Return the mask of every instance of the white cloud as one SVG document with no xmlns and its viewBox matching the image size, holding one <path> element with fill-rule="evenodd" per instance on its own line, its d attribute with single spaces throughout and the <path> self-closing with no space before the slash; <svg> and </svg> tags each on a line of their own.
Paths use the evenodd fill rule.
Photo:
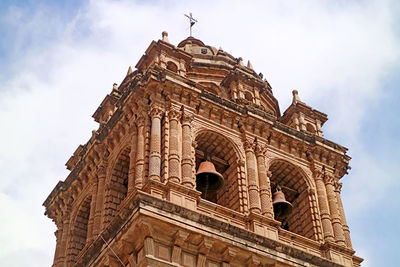
<svg viewBox="0 0 400 267">
<path fill-rule="evenodd" d="M 128 1 L 89 1 L 68 24 L 57 19 L 57 14 L 49 14 L 44 11 L 12 8 L 2 22 L 11 23 L 16 30 L 13 55 L 21 55 L 16 60 L 8 63 L 7 77 L 3 73 L 0 80 L 4 81 L 0 93 L 0 119 L 4 127 L 0 139 L 0 210 L 0 226 L 11 231 L 2 232 L 0 240 L 9 244 L 8 249 L 0 250 L 0 261 L 7 261 L 18 250 L 36 255 L 50 264 L 54 251 L 53 223 L 44 217 L 41 204 L 59 179 L 64 179 L 68 173 L 63 165 L 79 144 L 86 142 L 96 125 L 90 117 L 106 94 L 110 91 L 113 82 L 121 82 L 129 65 L 134 66 L 152 40 L 160 38 L 161 30 L 169 31 L 171 43 L 176 44 L 188 35 L 187 22 L 183 14 L 192 11 L 199 22 L 194 27 L 194 35 L 209 45 L 222 48 L 236 57 L 250 59 L 257 72 L 263 72 L 273 87 L 274 93 L 280 102 L 282 113 L 290 102 L 292 89 L 299 89 L 302 100 L 328 114 L 330 119 L 324 129 L 330 139 L 346 142 L 355 151 L 361 151 L 368 155 L 352 162 L 358 168 L 368 167 L 368 172 L 356 172 L 346 179 L 345 185 L 354 190 L 363 178 L 372 174 L 388 178 L 384 183 L 365 186 L 357 195 L 366 206 L 371 200 L 370 193 L 378 190 L 381 194 L 392 182 L 391 173 L 385 173 L 357 140 L 370 100 L 379 101 L 382 88 L 382 80 L 399 58 L 399 40 L 393 29 L 397 6 L 388 1 L 358 1 L 337 4 L 321 1 L 293 2 L 289 4 L 278 1 L 258 1 L 246 6 L 241 1 L 227 1 L 136 3 Z"/>
</svg>

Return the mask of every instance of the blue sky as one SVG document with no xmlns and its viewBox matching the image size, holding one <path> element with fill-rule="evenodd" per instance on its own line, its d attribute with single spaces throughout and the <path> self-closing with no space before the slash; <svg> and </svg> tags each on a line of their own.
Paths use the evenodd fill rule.
<svg viewBox="0 0 400 267">
<path fill-rule="evenodd" d="M 400 126 L 399 60 L 400 56 L 400 4 L 395 0 L 337 1 L 255 1 L 250 5 L 240 1 L 115 1 L 109 0 L 87 1 L 6 1 L 0 3 L 0 120 L 2 127 L 0 146 L 0 230 L 0 243 L 9 245 L 0 250 L 0 262 L 2 266 L 51 266 L 55 245 L 54 224 L 43 215 L 44 209 L 41 204 L 59 180 L 64 180 L 68 173 L 64 165 L 77 146 L 86 142 L 97 125 L 91 116 L 114 82 L 121 83 L 129 65 L 134 66 L 152 40 L 160 39 L 162 30 L 168 31 L 170 42 L 176 45 L 188 35 L 188 22 L 182 14 L 192 12 L 199 21 L 194 27 L 194 36 L 215 47 L 221 47 L 236 57 L 251 61 L 257 72 L 262 72 L 272 86 L 283 113 L 291 100 L 291 90 L 297 89 L 302 100 L 315 108 L 328 114 L 329 119 L 323 128 L 325 137 L 349 148 L 352 169 L 343 179 L 342 196 L 354 246 L 358 256 L 365 258 L 364 266 L 397 266 L 400 231 L 398 227 L 400 199 L 399 165 L 400 143 L 398 138 Z"/>
</svg>

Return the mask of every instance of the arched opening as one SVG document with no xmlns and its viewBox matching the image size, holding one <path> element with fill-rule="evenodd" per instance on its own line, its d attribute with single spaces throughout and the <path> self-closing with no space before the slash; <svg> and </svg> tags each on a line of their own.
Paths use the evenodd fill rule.
<svg viewBox="0 0 400 267">
<path fill-rule="evenodd" d="M 315 134 L 315 130 L 314 126 L 310 123 L 307 123 L 306 126 L 306 131 L 312 134 Z"/>
<path fill-rule="evenodd" d="M 201 162 L 205 160 L 211 161 L 214 164 L 216 171 L 223 175 L 223 185 L 217 191 L 210 194 L 202 192 L 202 198 L 233 210 L 241 211 L 243 201 L 241 197 L 241 193 L 239 190 L 239 177 L 240 173 L 238 163 L 238 157 L 235 149 L 230 141 L 225 137 L 215 132 L 209 131 L 201 131 L 195 139 L 197 144 L 196 153 L 196 170 L 198 170 Z"/>
<path fill-rule="evenodd" d="M 245 99 L 251 102 L 253 102 L 253 97 L 251 93 L 247 91 L 246 93 L 245 91 Z"/>
<path fill-rule="evenodd" d="M 299 168 L 288 162 L 281 160 L 275 160 L 270 165 L 269 171 L 273 174 L 270 179 L 272 192 L 276 191 L 277 186 L 280 186 L 285 196 L 286 200 L 290 202 L 293 207 L 292 212 L 286 219 L 279 219 L 282 223 L 282 228 L 311 239 L 317 240 L 316 220 L 315 215 L 312 211 L 313 207 L 313 197 L 312 197 L 303 173 L 299 169 Z"/>
<path fill-rule="evenodd" d="M 177 65 L 171 61 L 170 60 L 167 64 L 167 69 L 176 73 L 177 73 L 178 69 Z"/>
<path fill-rule="evenodd" d="M 88 233 L 88 225 L 90 213 L 90 206 L 92 198 L 93 197 L 89 196 L 83 201 L 79 207 L 73 222 L 72 226 L 70 239 L 69 244 L 68 257 L 69 255 L 70 260 L 75 261 L 75 258 L 85 246 L 87 241 Z"/>
<path fill-rule="evenodd" d="M 110 222 L 114 216 L 118 213 L 119 209 L 120 203 L 126 198 L 128 190 L 128 178 L 130 159 L 130 147 L 126 147 L 120 154 L 115 162 L 114 166 L 112 170 L 105 198 L 105 223 Z"/>
</svg>

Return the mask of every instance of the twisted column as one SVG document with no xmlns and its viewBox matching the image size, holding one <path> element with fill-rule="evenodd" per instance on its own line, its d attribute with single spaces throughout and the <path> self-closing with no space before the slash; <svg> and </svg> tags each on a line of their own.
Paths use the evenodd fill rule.
<svg viewBox="0 0 400 267">
<path fill-rule="evenodd" d="M 271 172 L 267 171 L 265 160 L 265 155 L 266 151 L 265 147 L 260 146 L 262 145 L 257 144 L 255 148 L 255 152 L 257 161 L 257 166 L 258 174 L 260 189 L 261 213 L 270 219 L 274 218 L 272 201 L 271 192 L 270 180 Z"/>
<path fill-rule="evenodd" d="M 249 211 L 255 213 L 259 213 L 261 212 L 260 205 L 260 200 L 259 189 L 257 181 L 257 166 L 256 159 L 253 148 L 254 144 L 250 143 L 247 139 L 244 143 L 245 152 L 246 156 L 247 176 L 248 182 L 248 188 L 250 207 Z"/>
<path fill-rule="evenodd" d="M 316 185 L 317 194 L 318 198 L 318 202 L 320 211 L 321 220 L 325 241 L 334 241 L 333 234 L 333 230 L 330 217 L 329 209 L 327 201 L 327 197 L 326 193 L 325 186 L 323 179 L 323 174 L 321 170 L 316 170 L 314 173 L 314 177 Z"/>
<path fill-rule="evenodd" d="M 163 110 L 159 107 L 153 106 L 150 112 L 151 120 L 151 126 L 150 147 L 149 170 L 149 179 L 153 180 L 160 181 L 161 167 L 161 119 L 163 115 Z"/>
<path fill-rule="evenodd" d="M 169 139 L 169 146 L 168 165 L 169 169 L 168 170 L 168 180 L 172 182 L 181 183 L 180 173 L 180 169 L 181 161 L 180 163 L 179 142 L 179 122 L 181 115 L 180 111 L 174 110 L 170 110 L 168 114 L 169 120 L 169 132 L 170 130 Z"/>
<path fill-rule="evenodd" d="M 137 120 L 136 125 L 137 123 L 137 145 L 136 152 L 137 150 L 136 156 L 135 177 L 135 187 L 139 189 L 142 188 L 143 184 L 144 164 L 145 154 L 144 145 L 145 139 L 144 124 L 145 124 L 143 115 L 142 117 L 141 115 Z"/>
<path fill-rule="evenodd" d="M 195 187 L 195 180 L 194 176 L 192 172 L 194 164 L 192 157 L 192 133 L 191 124 L 194 118 L 192 114 L 184 110 L 182 114 L 182 160 L 181 164 L 182 172 L 182 184 L 192 189 Z"/>
<path fill-rule="evenodd" d="M 330 211 L 334 235 L 336 242 L 340 245 L 345 245 L 345 241 L 344 234 L 342 226 L 340 219 L 339 214 L 335 191 L 334 184 L 335 181 L 333 176 L 329 174 L 325 174 L 324 179 L 326 187 L 327 194 Z"/>
<path fill-rule="evenodd" d="M 350 248 L 352 248 L 352 245 L 350 236 L 350 232 L 346 219 L 340 194 L 342 186 L 342 183 L 338 182 L 335 183 L 335 188 L 336 196 L 338 207 L 340 217 L 343 229 L 345 240 L 346 246 Z"/>
</svg>

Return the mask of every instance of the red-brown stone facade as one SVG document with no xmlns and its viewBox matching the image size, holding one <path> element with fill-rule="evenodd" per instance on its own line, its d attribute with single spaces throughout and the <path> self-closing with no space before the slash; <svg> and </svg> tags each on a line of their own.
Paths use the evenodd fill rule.
<svg viewBox="0 0 400 267">
<path fill-rule="evenodd" d="M 340 196 L 341 185 L 339 181 L 347 172 L 349 159 L 346 148 L 323 138 L 321 128 L 327 119 L 326 115 L 307 106 L 294 90 L 292 104 L 281 116 L 278 104 L 267 81 L 255 73 L 250 64 L 245 68 L 240 57 L 236 59 L 223 50 L 204 45 L 200 40 L 190 37 L 180 43 L 177 47 L 169 43 L 165 33 L 162 41 L 152 42 L 132 73 L 131 67 L 120 86 L 114 85 L 93 116 L 100 125 L 86 144 L 79 146 L 66 165 L 71 172 L 64 182 L 60 181 L 45 201 L 46 213 L 57 225 L 56 237 L 57 241 L 53 266 L 207 266 L 211 267 L 246 266 L 359 266 L 362 260 L 353 250 Z M 204 159 L 211 161 L 223 178 L 223 186 L 211 194 L 205 194 L 196 190 L 196 170 Z M 273 196 L 278 184 L 293 207 L 292 213 L 285 219 L 274 217 Z"/>
</svg>

